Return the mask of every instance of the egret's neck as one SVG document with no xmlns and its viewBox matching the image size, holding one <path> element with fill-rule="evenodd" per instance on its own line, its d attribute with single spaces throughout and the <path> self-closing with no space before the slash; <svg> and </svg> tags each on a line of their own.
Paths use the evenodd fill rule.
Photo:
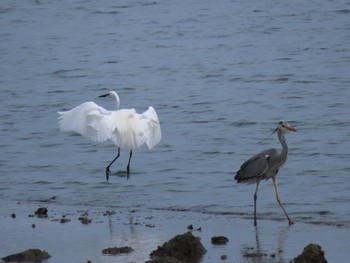
<svg viewBox="0 0 350 263">
<path fill-rule="evenodd" d="M 115 97 L 116 103 L 116 109 L 119 110 L 120 106 L 120 100 L 118 95 L 116 93 L 116 99 Z"/>
<path fill-rule="evenodd" d="M 120 101 L 119 97 L 117 93 L 113 91 L 113 92 L 110 93 L 111 97 L 113 97 L 115 99 L 116 103 L 116 109 L 118 110 L 120 106 Z"/>
</svg>

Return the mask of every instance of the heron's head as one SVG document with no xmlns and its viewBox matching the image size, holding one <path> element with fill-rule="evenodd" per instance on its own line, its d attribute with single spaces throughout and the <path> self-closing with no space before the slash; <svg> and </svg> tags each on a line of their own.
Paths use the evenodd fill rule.
<svg viewBox="0 0 350 263">
<path fill-rule="evenodd" d="M 281 121 L 278 126 L 275 130 L 274 132 L 277 132 L 275 131 L 280 130 L 285 133 L 286 132 L 291 132 L 289 131 L 296 132 L 297 132 L 297 129 L 291 126 L 289 123 Z"/>
</svg>

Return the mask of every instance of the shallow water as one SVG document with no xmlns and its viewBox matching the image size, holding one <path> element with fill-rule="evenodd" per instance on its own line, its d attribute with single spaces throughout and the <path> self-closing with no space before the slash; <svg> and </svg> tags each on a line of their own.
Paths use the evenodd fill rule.
<svg viewBox="0 0 350 263">
<path fill-rule="evenodd" d="M 276 1 L 222 1 L 218 3 L 211 1 L 164 2 L 144 1 L 27 1 L 23 2 L 3 1 L 0 6 L 0 85 L 1 91 L 0 104 L 1 132 L 0 153 L 0 199 L 5 200 L 19 200 L 34 201 L 52 199 L 59 204 L 143 208 L 176 209 L 251 217 L 255 185 L 237 185 L 233 179 L 234 173 L 248 157 L 266 148 L 280 147 L 275 135 L 269 136 L 280 120 L 286 120 L 299 129 L 299 133 L 286 135 L 290 145 L 289 158 L 279 174 L 279 192 L 288 212 L 295 221 L 350 227 L 349 191 L 350 91 L 349 87 L 350 49 L 350 5 L 344 1 L 304 2 L 283 3 Z M 131 180 L 124 179 L 128 155 L 126 151 L 112 168 L 114 173 L 109 183 L 105 183 L 104 168 L 117 153 L 112 143 L 95 144 L 79 136 L 58 131 L 57 111 L 70 109 L 90 99 L 111 110 L 114 103 L 97 97 L 109 90 L 116 90 L 121 98 L 121 106 L 144 111 L 150 104 L 156 109 L 161 121 L 163 140 L 153 151 L 143 148 L 135 152 L 131 164 Z M 259 190 L 258 209 L 259 217 L 267 219 L 283 219 L 284 215 L 275 200 L 272 181 L 262 182 Z"/>
</svg>

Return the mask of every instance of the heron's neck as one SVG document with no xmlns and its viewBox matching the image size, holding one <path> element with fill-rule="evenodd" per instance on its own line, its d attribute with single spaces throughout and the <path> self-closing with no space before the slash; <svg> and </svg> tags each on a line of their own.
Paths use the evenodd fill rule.
<svg viewBox="0 0 350 263">
<path fill-rule="evenodd" d="M 281 141 L 282 147 L 281 155 L 287 157 L 288 151 L 288 145 L 287 141 L 284 136 L 284 132 L 280 130 L 278 130 L 278 136 L 280 143 Z"/>
</svg>

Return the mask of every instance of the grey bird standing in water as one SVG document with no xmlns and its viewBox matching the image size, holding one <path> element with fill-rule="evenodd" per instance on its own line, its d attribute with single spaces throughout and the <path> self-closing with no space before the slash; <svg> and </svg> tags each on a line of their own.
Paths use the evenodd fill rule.
<svg viewBox="0 0 350 263">
<path fill-rule="evenodd" d="M 290 226 L 294 223 L 289 217 L 281 201 L 278 193 L 277 184 L 277 174 L 279 170 L 287 160 L 288 150 L 288 145 L 286 140 L 284 136 L 286 132 L 293 131 L 291 132 L 295 132 L 298 130 L 285 122 L 280 122 L 278 126 L 273 133 L 277 132 L 278 138 L 282 145 L 282 150 L 278 150 L 274 148 L 268 149 L 257 154 L 252 157 L 248 160 L 242 164 L 239 171 L 236 174 L 234 178 L 239 183 L 256 183 L 256 189 L 254 195 L 254 226 L 257 226 L 256 211 L 257 193 L 260 181 L 264 179 L 266 180 L 272 178 L 275 190 L 276 198 L 278 203 L 281 207 L 288 220 Z"/>
</svg>

